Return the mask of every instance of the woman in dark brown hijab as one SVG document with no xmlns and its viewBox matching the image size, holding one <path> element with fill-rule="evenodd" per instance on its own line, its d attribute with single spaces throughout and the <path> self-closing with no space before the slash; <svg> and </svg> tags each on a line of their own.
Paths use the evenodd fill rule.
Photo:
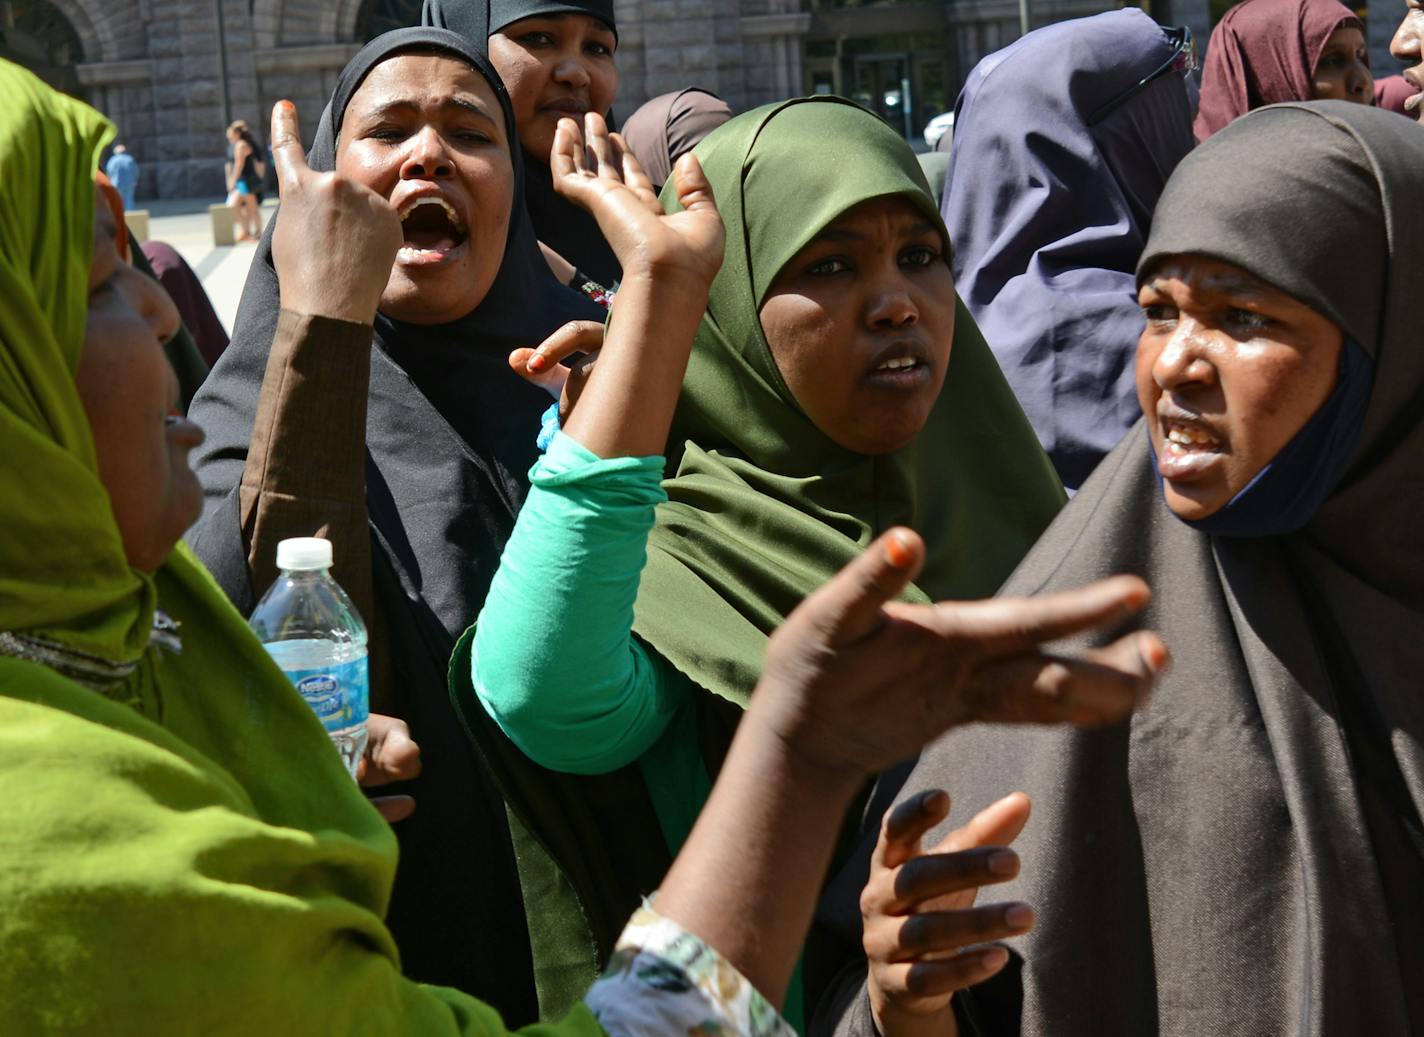
<svg viewBox="0 0 1424 1037">
<path fill-rule="evenodd" d="M 1246 0 L 1227 11 L 1211 35 L 1203 71 L 1199 109 L 1194 128 L 1197 141 L 1202 141 L 1248 111 L 1270 104 L 1306 100 L 1344 100 L 1373 105 L 1373 86 L 1362 22 L 1338 0 Z"/>
<path fill-rule="evenodd" d="M 1019 959 L 995 979 L 954 999 L 961 1018 L 985 1034 L 1067 1037 L 1107 1034 L 1195 1036 L 1210 1034 L 1404 1035 L 1424 1027 L 1424 832 L 1424 540 L 1424 351 L 1420 351 L 1416 258 L 1424 248 L 1424 133 L 1389 112 L 1328 101 L 1275 106 L 1249 115 L 1188 155 L 1166 186 L 1137 275 L 1147 323 L 1138 352 L 1138 391 L 1147 417 L 1104 461 L 1003 589 L 1012 596 L 1079 584 L 1107 572 L 1136 572 L 1152 584 L 1155 598 L 1142 617 L 1172 647 L 1174 666 L 1131 724 L 1093 732 L 979 728 L 955 733 L 926 750 L 899 798 L 943 787 L 970 813 L 1012 789 L 1027 791 L 1035 812 L 1019 843 L 1023 874 L 993 897 L 1028 901 L 1039 914 L 1031 934 L 1012 943 Z M 870 1033 L 869 998 L 854 995 L 836 1021 L 843 1033 Z"/>
<path fill-rule="evenodd" d="M 637 158 L 656 188 L 660 190 L 670 176 L 672 168 L 680 157 L 694 148 L 703 138 L 732 117 L 733 113 L 729 105 L 714 93 L 698 87 L 689 87 L 680 91 L 664 94 L 647 101 L 628 118 L 621 132 L 625 143 Z"/>
</svg>

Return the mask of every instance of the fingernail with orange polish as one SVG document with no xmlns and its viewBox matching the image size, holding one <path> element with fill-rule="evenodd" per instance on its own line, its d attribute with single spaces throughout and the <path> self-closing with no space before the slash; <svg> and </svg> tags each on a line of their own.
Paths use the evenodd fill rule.
<svg viewBox="0 0 1424 1037">
<path fill-rule="evenodd" d="M 887 558 L 891 565 L 898 569 L 904 570 L 910 568 L 914 561 L 914 552 L 902 533 L 896 530 L 885 540 L 885 550 Z"/>
</svg>

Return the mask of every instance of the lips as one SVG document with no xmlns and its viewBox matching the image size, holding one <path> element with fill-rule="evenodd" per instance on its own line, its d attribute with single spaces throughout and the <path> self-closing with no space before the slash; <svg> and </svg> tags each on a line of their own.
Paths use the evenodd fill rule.
<svg viewBox="0 0 1424 1037">
<path fill-rule="evenodd" d="M 165 428 L 168 438 L 177 446 L 184 449 L 195 449 L 205 441 L 205 433 L 201 426 L 180 414 L 171 414 L 165 418 Z"/>
<path fill-rule="evenodd" d="M 562 97 L 545 102 L 540 106 L 542 110 L 564 117 L 572 117 L 580 121 L 589 110 L 588 102 L 575 98 Z"/>
<path fill-rule="evenodd" d="M 1201 476 L 1222 462 L 1228 450 L 1223 436 L 1217 432 L 1211 424 L 1188 412 L 1170 406 L 1159 410 L 1159 431 L 1161 438 L 1161 448 L 1158 453 L 1158 469 L 1163 478 L 1172 481 L 1188 481 Z"/>
<path fill-rule="evenodd" d="M 897 389 L 914 389 L 929 381 L 933 372 L 928 351 L 921 343 L 911 340 L 903 340 L 881 348 L 874 356 L 862 379 L 864 383 L 878 387 Z"/>
</svg>

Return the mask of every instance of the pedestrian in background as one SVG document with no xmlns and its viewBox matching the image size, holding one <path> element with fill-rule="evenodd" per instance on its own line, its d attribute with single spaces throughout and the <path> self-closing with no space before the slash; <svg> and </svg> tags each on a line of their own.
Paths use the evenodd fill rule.
<svg viewBox="0 0 1424 1037">
<path fill-rule="evenodd" d="M 119 193 L 125 209 L 130 210 L 135 209 L 136 188 L 139 177 L 139 165 L 123 144 L 114 144 L 111 156 L 105 167 L 105 173 Z"/>
<path fill-rule="evenodd" d="M 228 203 L 234 210 L 238 232 L 237 241 L 254 241 L 260 237 L 262 230 L 258 195 L 265 172 L 265 163 L 259 157 L 262 153 L 253 134 L 244 120 L 236 120 L 227 128 L 228 152 L 225 173 L 228 192 Z"/>
</svg>

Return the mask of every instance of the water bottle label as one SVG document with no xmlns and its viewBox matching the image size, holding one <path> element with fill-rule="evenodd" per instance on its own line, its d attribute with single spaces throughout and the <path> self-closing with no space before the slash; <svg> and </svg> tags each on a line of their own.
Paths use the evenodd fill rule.
<svg viewBox="0 0 1424 1037">
<path fill-rule="evenodd" d="M 317 669 L 296 669 L 286 670 L 287 675 L 307 703 L 313 710 L 328 732 L 338 732 L 367 722 L 369 706 L 368 660 L 363 657 Z"/>
</svg>

